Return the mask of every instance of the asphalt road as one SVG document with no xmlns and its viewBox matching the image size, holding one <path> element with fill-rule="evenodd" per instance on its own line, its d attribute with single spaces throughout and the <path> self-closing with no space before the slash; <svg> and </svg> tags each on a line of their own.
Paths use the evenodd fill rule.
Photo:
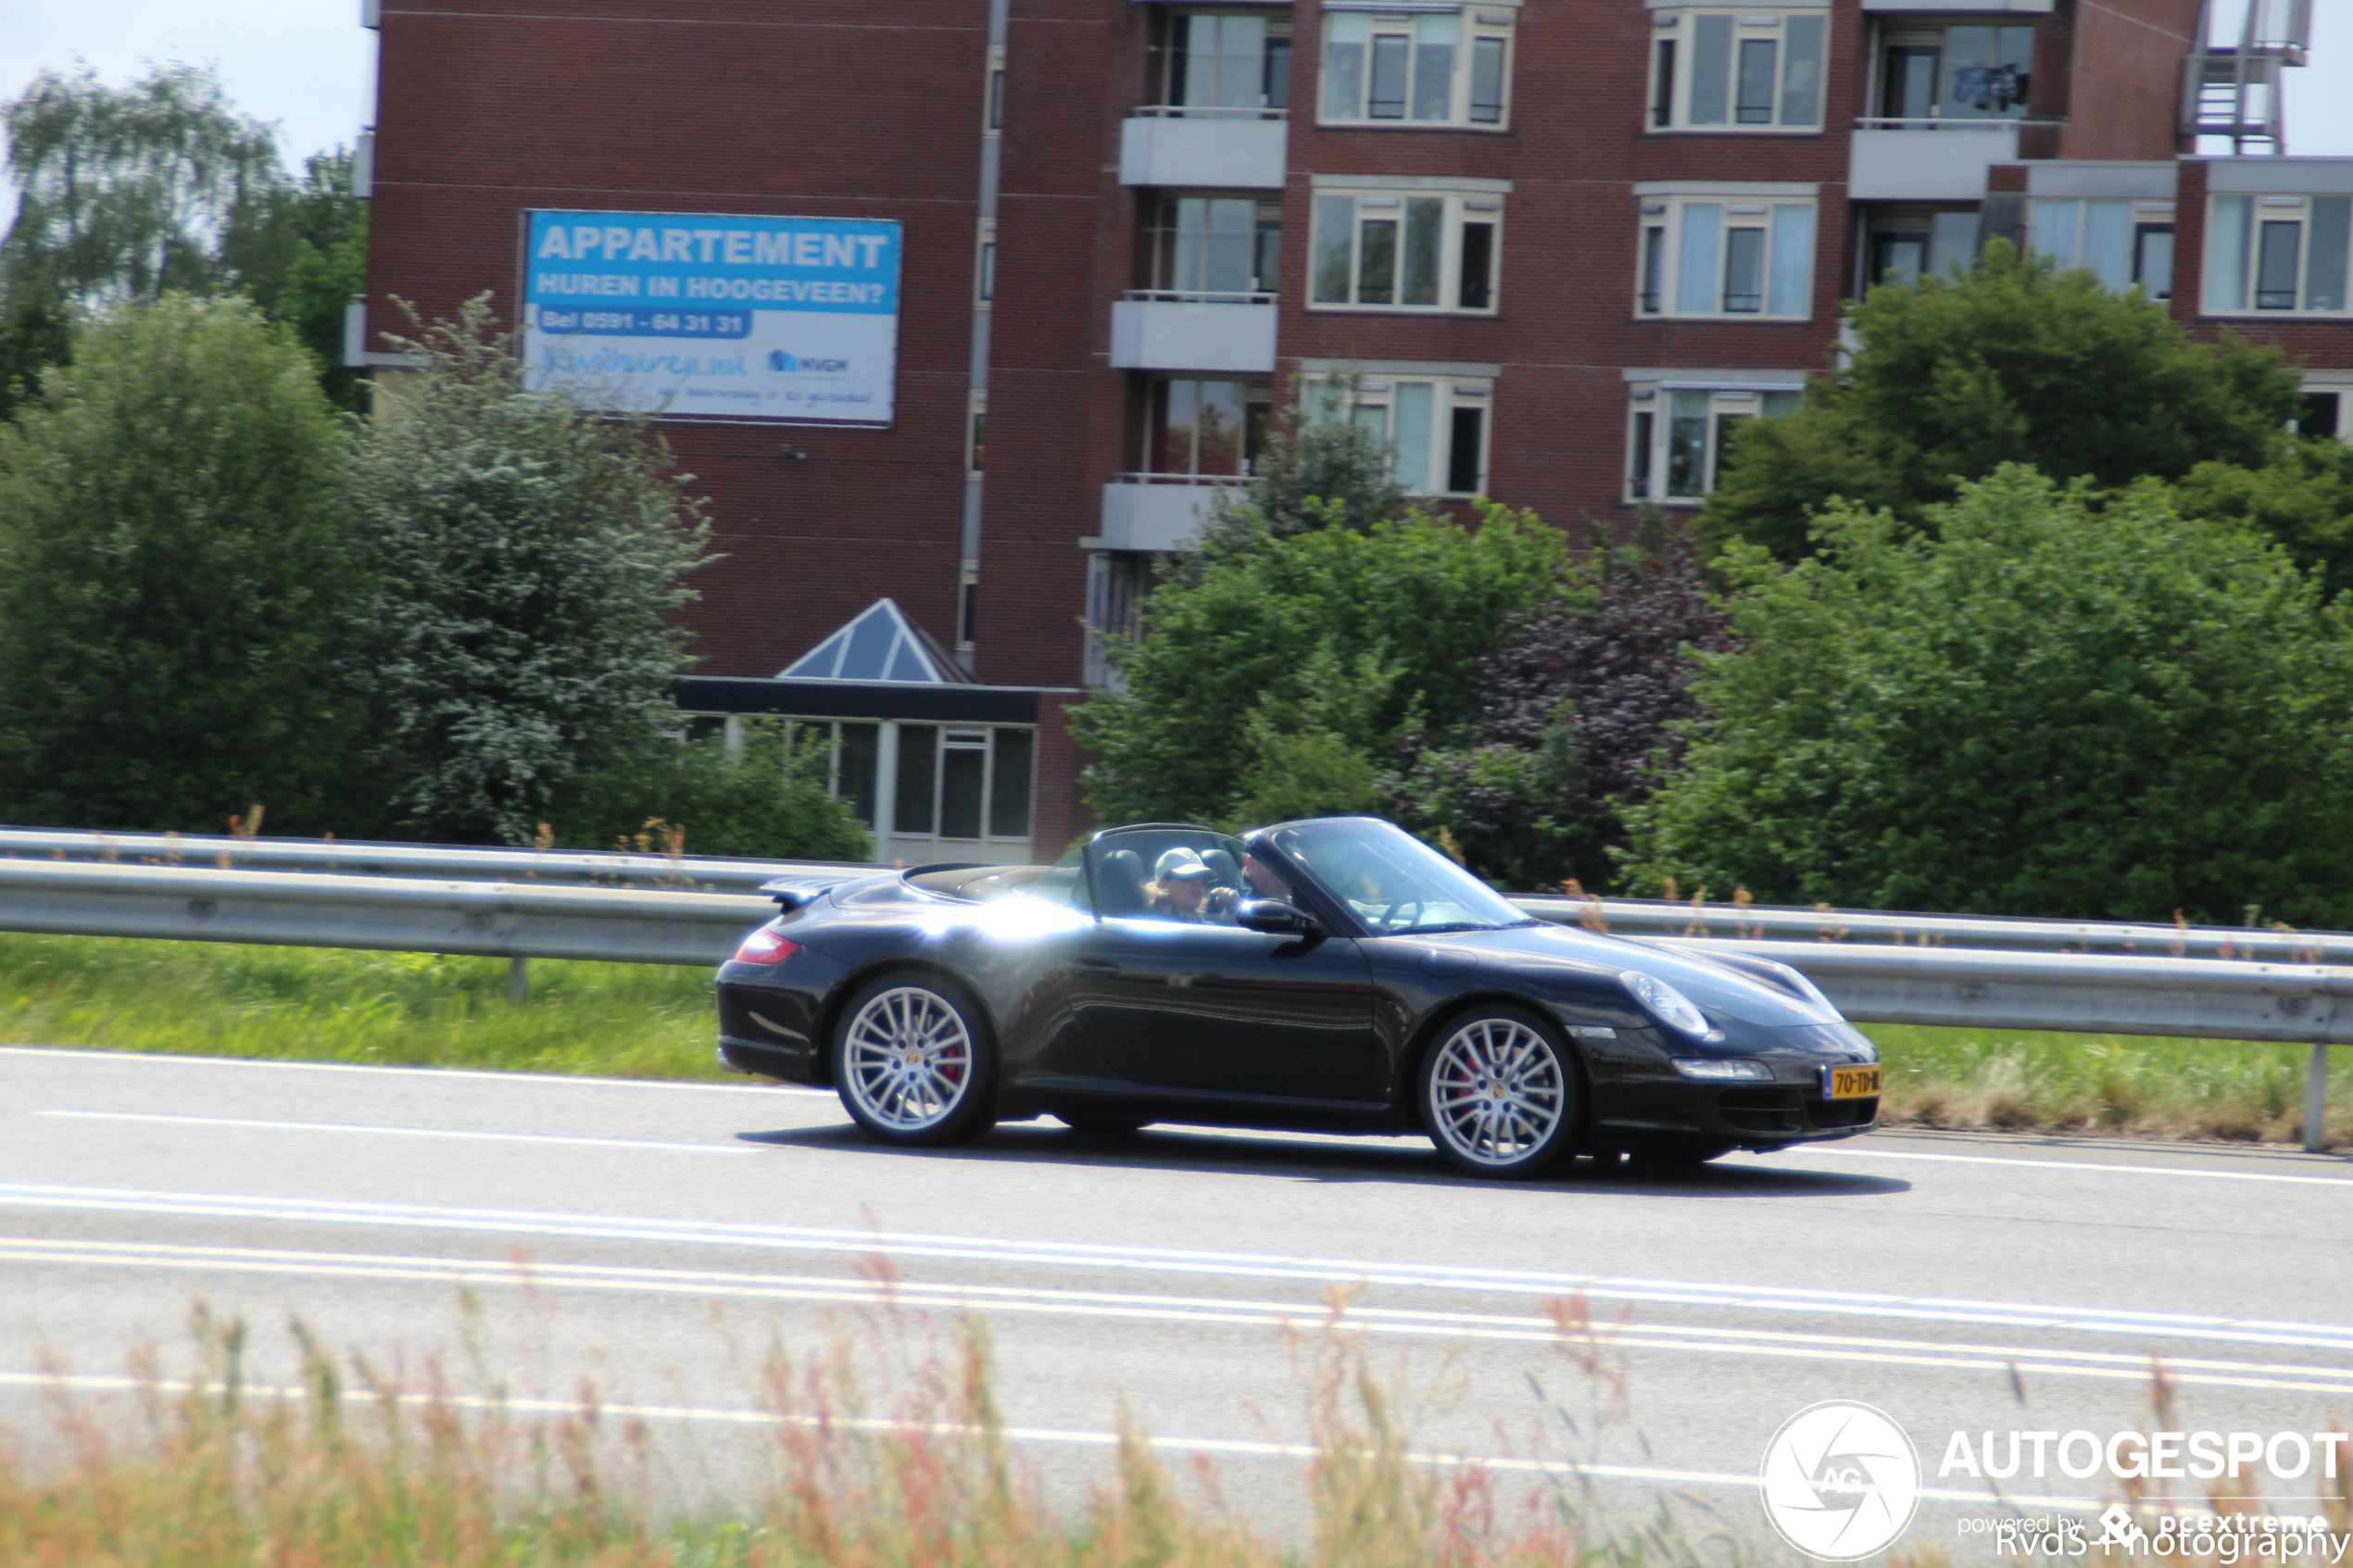
<svg viewBox="0 0 2353 1568">
<path fill-rule="evenodd" d="M 1100 1475 L 1123 1399 L 1166 1449 L 1208 1455 L 1230 1500 L 1276 1528 L 1297 1524 L 1304 1364 L 1338 1291 L 1376 1361 L 1430 1386 L 1416 1440 L 1429 1453 L 1511 1454 L 1532 1486 L 1531 1461 L 1580 1461 L 1629 1518 L 1667 1490 L 1699 1528 L 1714 1509 L 1739 1535 L 1768 1540 L 1753 1478 L 1771 1434 L 1803 1406 L 1835 1398 L 1877 1405 L 1908 1430 L 1929 1472 L 1917 1536 L 1969 1559 L 1985 1553 L 1962 1522 L 1990 1513 L 1984 1483 L 1937 1473 L 1954 1431 L 2116 1430 L 2149 1425 L 2151 1357 L 2162 1357 L 2183 1429 L 2340 1432 L 2353 1414 L 2353 1160 L 2207 1147 L 1930 1134 L 1887 1135 L 1665 1176 L 1617 1166 L 1524 1185 L 1457 1179 L 1420 1142 L 1164 1130 L 1111 1142 L 1025 1123 L 960 1150 L 910 1154 L 863 1143 L 830 1096 L 765 1085 L 679 1085 L 461 1073 L 247 1062 L 0 1048 L 0 1421 L 29 1425 L 57 1364 L 73 1388 L 103 1399 L 143 1343 L 178 1354 L 194 1300 L 253 1323 L 265 1376 L 291 1367 L 290 1313 L 338 1345 L 414 1372 L 434 1352 L 558 1406 L 591 1374 L 607 1399 L 659 1408 L 653 1423 L 708 1486 L 728 1486 L 764 1343 L 812 1348 L 841 1334 L 921 1354 L 961 1309 L 979 1312 L 994 1336 L 1004 1414 L 1057 1497 Z M 2004 1484 L 2025 1509 L 2095 1511 L 2108 1493 L 2057 1474 Z M 1587 1375 L 1557 1340 L 1553 1303 L 1579 1303 L 1599 1326 L 1604 1376 Z M 2310 1484 L 2269 1488 L 2282 1511 L 2309 1511 Z M 1579 1427 L 1544 1414 L 1530 1374 Z"/>
</svg>

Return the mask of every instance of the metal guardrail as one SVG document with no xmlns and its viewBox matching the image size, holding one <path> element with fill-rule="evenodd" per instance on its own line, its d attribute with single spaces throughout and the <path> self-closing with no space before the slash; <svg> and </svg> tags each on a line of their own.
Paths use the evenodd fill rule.
<svg viewBox="0 0 2353 1568">
<path fill-rule="evenodd" d="M 0 859 L 0 930 L 475 954 L 514 960 L 517 983 L 531 957 L 715 965 L 774 909 L 766 898 L 741 894 L 127 864 Z M 2353 967 L 2220 959 L 1977 949 L 1911 945 L 1709 937 L 1705 941 L 1800 969 L 1853 1021 L 2296 1042 L 2312 1046 L 2305 1119 L 2305 1147 L 2324 1148 L 2327 1047 L 2353 1041 Z M 1703 940 L 1680 934 L 1648 940 L 1699 946 Z M 1547 914 L 1554 900 L 1526 900 L 1531 913 Z M 877 869 L 831 868 L 830 876 Z"/>
<path fill-rule="evenodd" d="M 750 893 L 775 877 L 804 873 L 862 872 L 882 869 L 870 864 L 478 847 L 349 841 L 93 833 L 84 831 L 0 829 L 0 858 L 215 869 L 556 884 Z"/>
<path fill-rule="evenodd" d="M 1617 935 L 1858 944 L 1885 944 L 2194 959 L 2259 960 L 2283 962 L 2353 964 L 2353 934 L 2297 931 L 2284 926 L 2243 928 L 1947 915 L 1617 899 L 1518 897 L 1513 900 L 1530 914 L 1560 923 L 1581 924 Z"/>
</svg>

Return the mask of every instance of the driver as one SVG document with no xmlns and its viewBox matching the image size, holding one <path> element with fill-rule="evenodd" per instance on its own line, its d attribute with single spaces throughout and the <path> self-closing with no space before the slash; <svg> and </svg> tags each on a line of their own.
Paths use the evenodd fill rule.
<svg viewBox="0 0 2353 1568">
<path fill-rule="evenodd" d="M 1232 904 L 1232 889 L 1210 888 L 1210 869 L 1195 850 L 1179 845 L 1164 852 L 1154 864 L 1154 878 L 1146 889 L 1148 916 L 1189 923 L 1222 922 Z"/>
</svg>

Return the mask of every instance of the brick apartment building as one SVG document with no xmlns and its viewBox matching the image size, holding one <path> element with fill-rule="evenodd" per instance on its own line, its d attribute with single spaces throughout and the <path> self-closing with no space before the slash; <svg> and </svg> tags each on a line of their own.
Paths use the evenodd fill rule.
<svg viewBox="0 0 2353 1568">
<path fill-rule="evenodd" d="M 2333 431 L 2353 375 L 2347 285 L 2353 161 L 2280 157 L 2279 70 L 2301 62 L 2310 0 L 2256 0 L 2236 38 L 2196 0 L 1247 0 L 1203 6 L 1121 0 L 389 0 L 366 17 L 380 32 L 379 104 L 362 174 L 374 206 L 371 276 L 349 333 L 356 360 L 384 365 L 396 297 L 439 316 L 485 290 L 567 365 L 644 366 L 749 340 L 761 301 L 824 298 L 864 314 L 791 319 L 840 353 L 711 351 L 750 391 L 683 391 L 665 403 L 664 432 L 711 502 L 724 562 L 702 572 L 687 707 L 713 714 L 778 712 L 833 724 L 838 784 L 876 827 L 885 858 L 1016 860 L 1054 855 L 1085 822 L 1061 709 L 1102 678 L 1099 633 L 1121 624 L 1156 552 L 1183 549 L 1217 489 L 1243 474 L 1277 405 L 1345 370 L 1409 489 L 1440 503 L 1483 495 L 1536 510 L 1582 542 L 1627 527 L 1640 500 L 1687 508 L 1705 495 L 1727 422 L 1781 412 L 1836 353 L 1841 304 L 1877 278 L 1944 266 L 1999 233 L 2161 295 L 2194 331 L 2231 327 L 2306 358 L 2312 428 Z M 621 321 L 597 358 L 563 346 Z M 2248 156 L 2192 157 L 2201 132 Z M 805 412 L 736 417 L 764 395 Z"/>
</svg>

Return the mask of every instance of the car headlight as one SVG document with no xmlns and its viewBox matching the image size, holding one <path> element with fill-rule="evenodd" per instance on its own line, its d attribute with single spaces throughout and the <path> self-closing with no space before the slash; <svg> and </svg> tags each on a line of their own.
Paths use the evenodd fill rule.
<svg viewBox="0 0 2353 1568">
<path fill-rule="evenodd" d="M 1643 972 L 1629 971 L 1621 973 L 1621 980 L 1639 1002 L 1660 1021 L 1680 1031 L 1704 1039 L 1718 1035 L 1699 1009 L 1681 993 L 1665 982 Z"/>
<path fill-rule="evenodd" d="M 1680 1058 L 1674 1060 L 1673 1064 L 1678 1073 L 1685 1078 L 1713 1081 L 1767 1081 L 1774 1077 L 1771 1069 L 1764 1063 L 1748 1059 L 1698 1059 Z"/>
</svg>

